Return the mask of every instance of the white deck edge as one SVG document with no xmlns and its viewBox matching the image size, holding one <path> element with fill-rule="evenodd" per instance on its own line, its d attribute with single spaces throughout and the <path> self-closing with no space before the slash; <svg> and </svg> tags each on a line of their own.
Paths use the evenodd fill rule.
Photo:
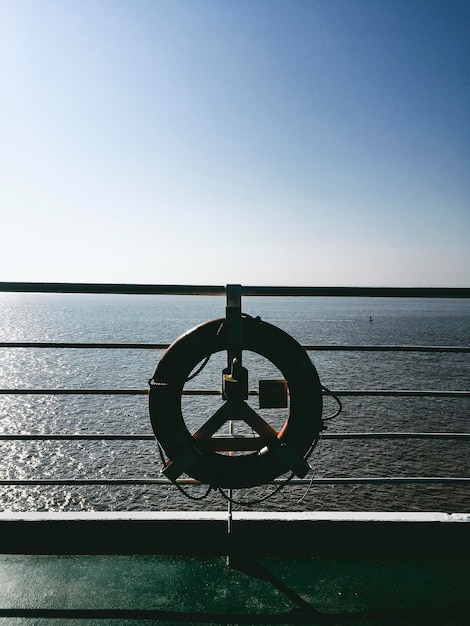
<svg viewBox="0 0 470 626">
<path fill-rule="evenodd" d="M 286 512 L 250 512 L 246 513 L 242 512 L 233 514 L 233 519 L 241 521 L 281 521 L 285 522 L 294 521 L 321 521 L 344 522 L 448 522 L 452 521 L 459 522 L 470 522 L 470 513 L 457 513 L 451 514 L 440 512 L 346 512 L 327 511 L 325 512 L 300 512 L 296 513 Z"/>
<path fill-rule="evenodd" d="M 232 522 L 329 522 L 466 522 L 470 522 L 470 513 L 416 512 L 326 512 L 232 512 Z M 136 521 L 163 522 L 167 521 L 206 522 L 226 522 L 229 516 L 227 512 L 209 511 L 169 511 L 147 512 L 143 511 L 117 512 L 82 511 L 78 512 L 25 512 L 3 511 L 0 515 L 0 522 L 74 522 Z"/>
</svg>

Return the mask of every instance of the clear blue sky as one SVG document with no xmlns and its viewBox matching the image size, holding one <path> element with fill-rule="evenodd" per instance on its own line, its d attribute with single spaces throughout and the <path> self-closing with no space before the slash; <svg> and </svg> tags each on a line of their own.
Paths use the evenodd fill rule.
<svg viewBox="0 0 470 626">
<path fill-rule="evenodd" d="M 233 282 L 254 285 L 470 286 L 470 1 L 451 0 L 0 0 L 0 209 L 1 213 L 0 280 L 223 284 Z"/>
</svg>

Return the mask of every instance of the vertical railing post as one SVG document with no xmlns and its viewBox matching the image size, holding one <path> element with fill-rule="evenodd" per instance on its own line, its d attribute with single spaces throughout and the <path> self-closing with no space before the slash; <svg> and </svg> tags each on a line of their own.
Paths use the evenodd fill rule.
<svg viewBox="0 0 470 626">
<path fill-rule="evenodd" d="M 241 300 L 242 286 L 238 284 L 230 284 L 226 286 L 226 323 L 227 349 L 227 365 L 230 369 L 235 358 L 240 365 L 242 365 L 242 328 L 241 305 Z"/>
<path fill-rule="evenodd" d="M 241 367 L 242 363 L 242 343 L 243 339 L 242 328 L 241 303 L 242 286 L 239 284 L 228 284 L 226 287 L 226 325 L 227 347 L 227 365 L 229 372 L 231 369 L 235 360 Z M 233 547 L 232 524 L 232 511 L 233 507 L 232 496 L 232 489 L 229 489 L 228 498 L 227 523 L 227 527 L 229 554 L 227 557 L 227 563 L 230 567 L 232 557 Z M 233 431 L 233 424 L 231 419 L 229 426 L 231 435 Z"/>
</svg>

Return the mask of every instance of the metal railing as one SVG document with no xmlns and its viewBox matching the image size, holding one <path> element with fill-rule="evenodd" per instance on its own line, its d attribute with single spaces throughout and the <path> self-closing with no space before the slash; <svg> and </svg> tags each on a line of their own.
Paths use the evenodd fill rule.
<svg viewBox="0 0 470 626">
<path fill-rule="evenodd" d="M 105 284 L 0 282 L 0 292 L 39 293 L 181 295 L 226 296 L 226 286 Z M 313 296 L 421 298 L 470 298 L 470 288 L 381 288 L 317 287 L 285 287 L 241 286 L 242 296 Z M 470 477 L 340 477 L 293 479 L 290 484 L 421 484 L 446 483 L 463 484 L 470 483 Z M 169 345 L 165 343 L 0 342 L 0 349 L 63 349 L 108 350 L 116 349 L 149 350 L 165 350 Z M 323 351 L 447 353 L 470 354 L 470 347 L 466 346 L 373 345 L 303 345 L 308 352 Z M 154 441 L 154 436 L 146 433 L 140 434 L 117 433 L 113 434 L 61 434 L 5 433 L 0 435 L 1 441 Z M 341 432 L 322 434 L 324 440 L 395 439 L 450 440 L 464 441 L 470 439 L 470 433 L 462 432 Z M 64 485 L 154 485 L 171 484 L 168 478 L 89 479 L 10 479 L 0 480 L 0 485 Z M 333 393 L 339 397 L 373 397 L 470 398 L 470 391 L 451 390 L 333 389 Z M 16 388 L 12 389 L 0 389 L 0 395 L 95 395 L 148 396 L 148 389 L 70 389 Z M 220 390 L 184 389 L 183 395 L 222 395 Z M 178 479 L 179 484 L 197 484 L 193 479 Z M 255 396 L 258 391 L 249 391 L 250 395 Z"/>
</svg>

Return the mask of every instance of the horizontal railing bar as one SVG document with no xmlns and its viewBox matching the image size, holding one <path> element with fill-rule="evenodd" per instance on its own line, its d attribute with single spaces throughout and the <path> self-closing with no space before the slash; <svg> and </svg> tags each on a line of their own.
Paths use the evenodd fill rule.
<svg viewBox="0 0 470 626">
<path fill-rule="evenodd" d="M 152 434 L 101 434 L 97 433 L 93 434 L 32 434 L 28 433 L 12 434 L 5 434 L 0 434 L 0 441 L 47 441 L 45 440 L 72 441 L 93 441 L 97 440 L 110 441 L 154 441 L 156 437 Z M 348 433 L 343 432 L 339 433 L 328 433 L 322 434 L 322 439 L 340 440 L 355 439 L 447 439 L 453 440 L 464 439 L 470 439 L 470 433 L 454 432 L 445 433 L 439 432 L 364 432 Z M 231 435 L 223 436 L 223 435 L 218 437 L 230 441 Z M 246 437 L 250 439 L 254 439 L 252 436 Z"/>
<path fill-rule="evenodd" d="M 452 397 L 457 398 L 470 397 L 470 391 L 456 391 L 444 390 L 440 391 L 432 390 L 330 390 L 330 393 L 324 392 L 326 396 L 333 394 L 339 396 L 372 396 L 395 397 Z M 0 389 L 0 395 L 148 395 L 149 391 L 145 389 L 33 389 Z M 222 396 L 222 390 L 208 390 L 186 389 L 182 391 L 182 395 L 193 396 Z M 249 392 L 249 396 L 258 396 L 259 392 L 256 389 Z"/>
<path fill-rule="evenodd" d="M 293 485 L 336 484 L 409 484 L 432 483 L 459 483 L 463 484 L 470 483 L 470 477 L 360 477 L 356 478 L 342 477 L 340 478 L 292 479 L 289 483 Z M 276 480 L 271 484 L 278 484 L 286 481 Z"/>
<path fill-rule="evenodd" d="M 226 291 L 225 286 L 191 285 L 134 284 L 94 283 L 68 283 L 46 282 L 0 282 L 0 292 L 55 293 L 98 294 L 153 295 L 200 295 L 225 296 Z"/>
<path fill-rule="evenodd" d="M 395 397 L 470 397 L 470 391 L 452 391 L 422 390 L 332 390 L 331 393 L 340 396 L 372 396 Z"/>
<path fill-rule="evenodd" d="M 343 351 L 366 352 L 409 352 L 432 353 L 470 353 L 470 346 L 415 346 L 385 345 L 304 345 L 303 348 L 307 351 Z"/>
<path fill-rule="evenodd" d="M 69 342 L 0 342 L 0 348 L 28 348 L 67 349 L 121 349 L 158 350 L 167 349 L 170 344 L 166 343 L 151 344 L 145 343 L 91 343 Z"/>
<path fill-rule="evenodd" d="M 336 484 L 423 484 L 451 483 L 460 484 L 470 483 L 470 477 L 362 477 L 354 478 L 344 477 L 333 478 L 299 479 L 292 479 L 287 483 L 291 485 Z M 91 486 L 95 485 L 110 486 L 118 486 L 169 485 L 174 484 L 166 478 L 137 479 L 127 478 L 125 479 L 0 479 L 0 486 Z M 176 484 L 197 485 L 203 485 L 192 479 L 178 479 Z M 265 484 L 281 484 L 287 481 L 279 479 Z"/>
<path fill-rule="evenodd" d="M 340 440 L 355 439 L 374 439 L 378 440 L 383 439 L 436 439 L 443 440 L 448 439 L 452 440 L 465 439 L 470 439 L 470 433 L 466 433 L 418 432 L 366 432 L 364 433 L 328 433 L 322 434 L 322 439 L 336 439 Z"/>
<path fill-rule="evenodd" d="M 303 345 L 302 347 L 307 351 L 343 351 L 366 352 L 410 352 L 433 353 L 470 353 L 470 346 L 423 346 L 377 345 Z M 163 350 L 168 348 L 170 344 L 166 343 L 158 343 L 154 344 L 144 343 L 102 343 L 96 342 L 92 343 L 74 342 L 0 342 L 0 348 L 25 348 L 29 349 L 33 348 L 52 349 L 127 349 L 150 350 Z"/>
<path fill-rule="evenodd" d="M 0 395 L 148 395 L 148 390 L 130 389 L 46 389 L 0 389 Z M 221 395 L 221 392 L 204 392 L 199 395 Z"/>
<path fill-rule="evenodd" d="M 25 282 L 0 282 L 0 292 L 60 293 L 120 294 L 181 295 L 226 295 L 226 286 L 190 285 L 132 284 L 89 283 Z M 241 286 L 241 294 L 245 296 L 330 296 L 353 297 L 392 297 L 451 298 L 470 298 L 470 288 L 412 287 L 347 287 L 297 286 Z"/>
<path fill-rule="evenodd" d="M 81 441 L 155 441 L 155 436 L 152 434 L 101 434 L 97 433 L 93 434 L 25 434 L 0 434 L 0 441 L 13 441 L 15 440 L 22 441 Z"/>
<path fill-rule="evenodd" d="M 398 297 L 410 298 L 414 297 L 427 298 L 470 298 L 470 288 L 434 288 L 412 287 L 407 288 L 393 287 L 306 287 L 248 286 L 242 285 L 242 295 L 247 296 L 307 296 L 352 297 Z"/>
<path fill-rule="evenodd" d="M 113 294 L 192 295 L 226 295 L 226 286 L 191 285 L 133 284 L 91 283 L 56 283 L 34 282 L 0 282 L 0 291 L 9 292 L 68 293 Z M 426 297 L 439 298 L 470 297 L 470 288 L 384 287 L 355 287 L 261 286 L 241 286 L 242 295 L 251 296 L 284 296 L 288 295 L 299 296 L 346 296 L 405 297 Z"/>
</svg>

